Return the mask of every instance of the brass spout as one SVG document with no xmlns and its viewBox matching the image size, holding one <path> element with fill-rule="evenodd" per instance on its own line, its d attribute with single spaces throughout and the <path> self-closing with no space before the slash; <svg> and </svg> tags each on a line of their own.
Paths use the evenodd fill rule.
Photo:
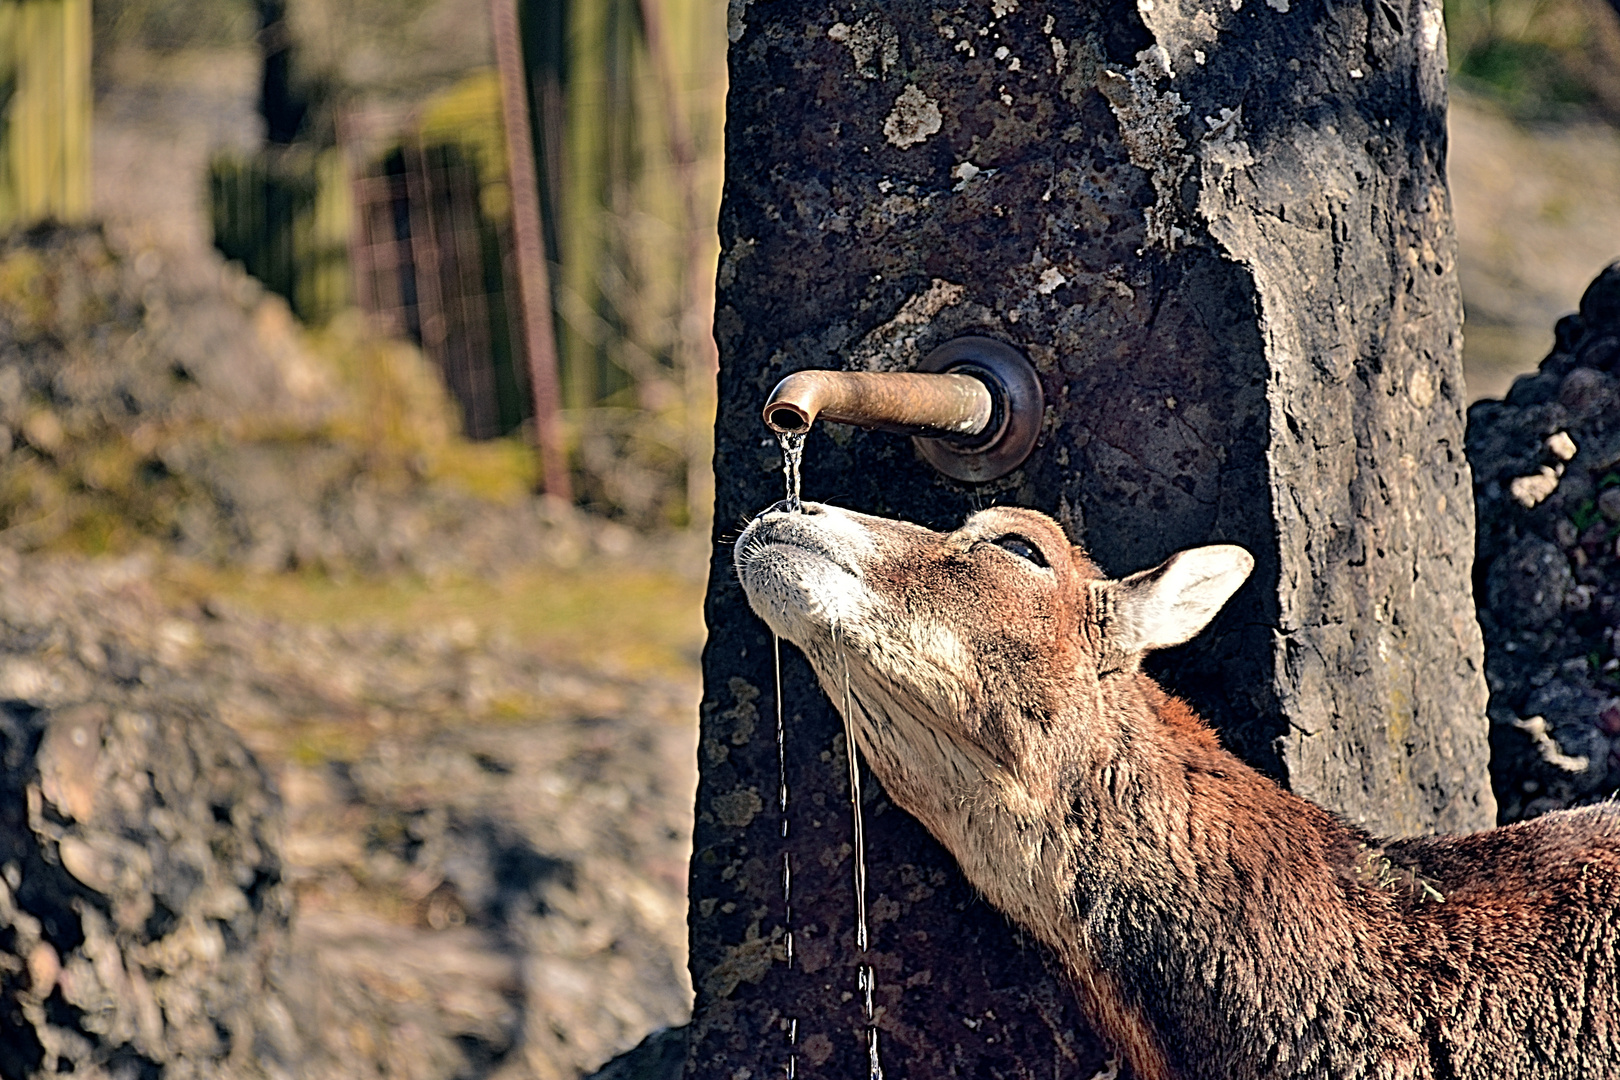
<svg viewBox="0 0 1620 1080">
<path fill-rule="evenodd" d="M 815 370 L 798 372 L 784 378 L 771 394 L 762 412 L 767 425 L 779 434 L 807 432 L 817 418 L 873 429 L 925 436 L 975 436 L 985 431 L 994 413 L 994 401 L 989 387 L 981 379 L 965 374 L 872 373 Z"/>
<path fill-rule="evenodd" d="M 779 434 L 805 434 L 817 418 L 912 435 L 920 456 L 944 475 L 979 484 L 1005 475 L 1025 462 L 1038 442 L 1044 419 L 1044 394 L 1038 374 L 1024 355 L 1006 342 L 970 334 L 950 340 L 923 357 L 919 372 L 883 373 L 812 370 L 790 374 L 776 386 L 763 409 L 764 422 Z"/>
</svg>

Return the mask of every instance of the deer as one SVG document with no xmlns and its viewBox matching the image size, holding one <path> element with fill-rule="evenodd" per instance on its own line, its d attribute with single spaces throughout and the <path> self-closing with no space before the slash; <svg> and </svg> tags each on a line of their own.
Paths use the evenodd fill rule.
<svg viewBox="0 0 1620 1080">
<path fill-rule="evenodd" d="M 733 563 L 752 610 L 806 656 L 836 709 L 848 708 L 859 751 L 893 803 L 926 826 L 985 899 L 1049 948 L 1091 1022 L 1139 1080 L 1317 1078 L 1489 1080 L 1620 1077 L 1620 807 L 1599 804 L 1466 835 L 1381 840 L 1284 788 L 1221 747 L 1213 728 L 1141 670 L 1143 655 L 1191 640 L 1249 577 L 1255 562 L 1245 549 L 1223 543 L 1180 551 L 1153 569 L 1112 580 L 1045 514 L 1006 506 L 979 511 L 950 533 L 807 501 L 799 513 L 778 504 L 749 522 L 735 545 Z"/>
</svg>

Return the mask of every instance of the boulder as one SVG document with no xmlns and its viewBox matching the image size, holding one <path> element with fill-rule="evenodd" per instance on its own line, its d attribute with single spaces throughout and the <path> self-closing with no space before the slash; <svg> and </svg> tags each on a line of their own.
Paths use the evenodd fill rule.
<svg viewBox="0 0 1620 1080">
<path fill-rule="evenodd" d="M 48 709 L 17 700 L 0 703 L 0 972 L 0 1074 L 11 1077 L 270 1078 L 293 1077 L 300 1049 L 292 1018 L 275 985 L 276 970 L 285 961 L 290 903 L 276 852 L 279 806 L 260 769 L 233 733 L 205 715 L 177 709 L 156 710 L 114 697 Z"/>
</svg>

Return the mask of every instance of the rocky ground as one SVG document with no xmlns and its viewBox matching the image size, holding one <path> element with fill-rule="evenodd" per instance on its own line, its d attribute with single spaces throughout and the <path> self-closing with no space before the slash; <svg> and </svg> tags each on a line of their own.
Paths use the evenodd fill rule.
<svg viewBox="0 0 1620 1080">
<path fill-rule="evenodd" d="M 1620 554 L 1620 374 L 1615 365 L 1616 339 L 1620 334 L 1620 281 L 1612 271 L 1593 281 L 1620 252 L 1620 197 L 1613 186 L 1590 181 L 1620 171 L 1620 133 L 1593 119 L 1525 126 L 1486 100 L 1453 90 L 1450 114 L 1450 173 L 1465 312 L 1465 372 L 1470 401 L 1467 452 L 1474 475 L 1478 524 L 1475 593 L 1487 648 L 1493 782 L 1502 822 L 1607 797 L 1620 788 Z"/>
<path fill-rule="evenodd" d="M 181 703 L 163 700 L 137 685 L 43 707 L 52 673 L 33 657 L 31 628 L 8 619 L 3 637 L 30 657 L 19 675 L 34 699 L 0 704 L 0 986 L 0 1072 L 9 1077 L 59 1076 L 288 1077 L 302 1055 L 280 982 L 286 970 L 291 897 L 281 880 L 279 807 L 262 770 L 232 733 Z M 80 639 L 86 659 L 99 644 Z"/>
<path fill-rule="evenodd" d="M 693 802 L 702 545 L 690 537 L 649 538 L 530 499 L 482 498 L 427 468 L 406 469 L 366 497 L 366 442 L 329 428 L 262 446 L 219 436 L 233 421 L 205 379 L 175 378 L 160 363 L 164 347 L 130 345 L 118 377 L 75 359 L 59 333 L 30 340 L 14 324 L 0 349 L 0 387 L 24 386 L 4 407 L 18 435 L 0 467 L 12 528 L 0 535 L 0 699 L 10 699 L 0 740 L 9 767 L 0 805 L 42 808 L 13 831 L 27 842 L 7 859 L 0 899 L 0 967 L 31 974 L 27 983 L 0 978 L 0 1041 L 36 1049 L 5 1072 L 120 1076 L 127 1069 L 204 1062 L 215 1076 L 576 1077 L 688 1014 L 684 889 Z M 49 734 L 90 708 L 97 718 L 80 750 L 86 775 L 166 775 L 190 791 L 209 760 L 234 761 L 248 789 L 198 796 L 178 831 L 139 799 L 114 819 L 72 821 L 53 785 Z M 98 232 L 34 236 L 27 254 L 54 244 L 97 260 L 109 257 Z M 309 460 L 341 462 L 347 499 L 323 492 Z M 203 746 L 177 759 L 142 740 L 154 728 L 159 746 Z M 109 483 L 93 480 L 106 456 L 125 464 Z M 244 828 L 257 854 L 232 856 Z M 60 554 L 101 545 L 130 555 Z M 142 424 L 163 428 L 145 455 Z M 222 881 L 219 889 L 192 889 L 190 878 Z M 196 848 L 195 866 L 172 854 Z"/>
<path fill-rule="evenodd" d="M 679 534 L 650 538 L 529 496 L 534 464 L 516 443 L 467 444 L 421 355 L 348 319 L 315 333 L 209 248 L 201 210 L 203 165 L 212 148 L 252 144 L 254 69 L 235 55 L 108 68 L 98 107 L 96 200 L 109 223 L 0 238 L 0 802 L 10 821 L 0 853 L 0 1074 L 15 1075 L 279 1077 L 577 1077 L 688 1013 L 684 888 L 693 798 L 703 544 Z"/>
<path fill-rule="evenodd" d="M 526 449 L 506 439 L 476 444 L 463 441 L 437 378 L 414 348 L 370 335 L 358 316 L 313 333 L 296 325 L 283 302 L 219 259 L 188 257 L 158 247 L 128 250 L 97 226 L 42 228 L 0 239 L 0 544 L 22 549 L 118 550 L 148 539 L 184 555 L 265 570 L 485 572 L 546 559 L 568 541 L 544 501 L 529 497 L 535 467 Z"/>
<path fill-rule="evenodd" d="M 0 690 L 10 715 L 47 732 L 80 723 L 89 737 L 56 736 L 75 772 L 6 728 L 0 735 L 13 771 L 6 805 L 30 805 L 31 858 L 7 864 L 9 887 L 31 901 L 48 866 L 86 930 L 46 932 L 65 992 L 34 976 L 31 997 L 0 981 L 0 1017 L 47 1047 L 66 1046 L 59 1071 L 118 1076 L 120 1060 L 213 1062 L 211 1076 L 576 1077 L 689 1011 L 683 897 L 694 781 L 695 626 L 634 626 L 637 604 L 696 598 L 698 587 L 668 548 L 615 573 L 606 589 L 579 575 L 559 584 L 596 613 L 542 633 L 525 623 L 521 604 L 544 586 L 521 576 L 447 600 L 461 614 L 439 618 L 446 593 L 425 587 L 389 613 L 363 587 L 355 599 L 283 579 L 262 587 L 143 557 L 109 561 L 0 555 Z M 176 739 L 207 747 L 178 755 L 186 777 L 231 758 L 256 794 L 238 799 L 223 786 L 176 826 L 140 798 L 112 819 L 71 812 L 75 798 L 119 802 L 94 776 L 166 776 Z M 199 934 L 239 967 L 165 962 Z M 41 963 L 34 936 L 0 943 L 31 972 Z M 585 651 L 557 643 L 571 633 L 592 634 L 602 647 Z M 195 1001 L 196 1023 L 172 1007 L 174 999 Z M 356 607 L 362 617 L 334 622 L 328 613 Z M 286 618 L 261 608 L 301 606 Z M 236 1035 L 216 1037 L 211 1016 Z M 0 924 L 12 908 L 0 889 Z"/>
</svg>

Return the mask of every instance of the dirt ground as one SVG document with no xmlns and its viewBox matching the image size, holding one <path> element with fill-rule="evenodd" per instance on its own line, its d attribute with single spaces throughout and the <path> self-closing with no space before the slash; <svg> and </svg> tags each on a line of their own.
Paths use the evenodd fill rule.
<svg viewBox="0 0 1620 1080">
<path fill-rule="evenodd" d="M 493 1076 L 570 1080 L 689 1013 L 692 995 L 685 968 L 685 884 L 695 780 L 699 577 L 690 545 L 660 544 L 621 557 L 596 549 L 576 568 L 520 569 L 498 579 L 405 583 L 244 574 L 156 556 L 94 559 L 0 552 L 0 698 L 48 710 L 101 700 L 167 717 L 198 713 L 224 722 L 252 751 L 283 801 L 280 875 L 296 901 L 287 951 L 270 988 L 291 1018 L 300 1076 L 336 1080 L 371 1074 L 411 1080 Z"/>
<path fill-rule="evenodd" d="M 76 638 L 110 634 L 140 663 L 139 676 L 202 703 L 240 735 L 268 770 L 285 803 L 284 874 L 297 898 L 286 990 L 306 1016 L 305 1051 L 312 1076 L 382 1075 L 420 1080 L 487 1075 L 571 1080 L 689 1013 L 691 992 L 685 966 L 685 884 L 694 790 L 704 544 L 679 535 L 643 545 L 628 530 L 564 516 L 542 563 L 479 576 L 401 574 L 383 578 L 242 572 L 166 558 L 62 562 L 25 555 L 9 623 Z M 251 149 L 259 137 L 256 60 L 247 53 L 110 58 L 97 104 L 95 199 L 115 248 L 163 268 L 167 287 L 204 295 L 222 279 L 206 220 L 205 162 L 218 149 Z M 0 664 L 0 685 L 51 701 L 55 686 L 71 698 L 74 679 L 13 659 Z"/>
<path fill-rule="evenodd" d="M 411 1079 L 471 1074 L 570 1079 L 634 1044 L 649 1030 L 685 1021 L 691 993 L 685 969 L 685 884 L 695 786 L 698 612 L 702 584 L 689 548 L 676 545 L 629 563 L 598 552 L 576 571 L 520 571 L 502 580 L 405 585 L 215 575 L 179 563 L 149 578 L 158 600 L 202 623 L 192 658 L 226 722 L 240 733 L 278 782 L 286 807 L 285 867 L 299 904 L 293 933 L 294 993 L 330 1001 L 321 1010 L 344 1022 L 324 1032 L 311 1056 L 319 1073 L 336 1078 L 366 1070 Z"/>
</svg>

